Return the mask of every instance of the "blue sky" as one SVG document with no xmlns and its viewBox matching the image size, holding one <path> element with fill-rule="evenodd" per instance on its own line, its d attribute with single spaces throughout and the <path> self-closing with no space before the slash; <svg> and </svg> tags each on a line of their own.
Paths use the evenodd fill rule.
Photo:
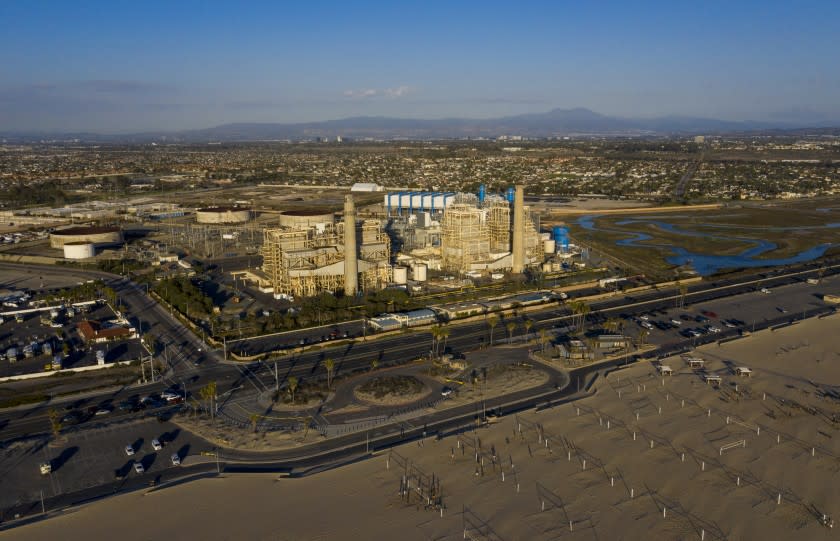
<svg viewBox="0 0 840 541">
<path fill-rule="evenodd" d="M 228 122 L 293 122 L 371 115 L 429 118 L 451 117 L 489 117 L 583 106 L 605 114 L 642 117 L 677 114 L 732 119 L 815 121 L 840 118 L 840 1 L 595 2 L 431 1 L 350 2 L 210 1 L 62 1 L 0 2 L 0 131 L 39 130 L 123 132 L 201 128 Z"/>
</svg>

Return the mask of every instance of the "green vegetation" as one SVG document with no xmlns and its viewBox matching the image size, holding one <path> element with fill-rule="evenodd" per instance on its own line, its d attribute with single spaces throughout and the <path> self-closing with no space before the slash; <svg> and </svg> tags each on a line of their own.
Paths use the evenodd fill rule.
<svg viewBox="0 0 840 541">
<path fill-rule="evenodd" d="M 49 396 L 41 393 L 29 394 L 17 396 L 0 400 L 0 409 L 43 402 L 49 399 Z"/>
<path fill-rule="evenodd" d="M 381 399 L 389 395 L 400 396 L 409 396 L 419 394 L 424 391 L 426 387 L 424 383 L 415 377 L 411 376 L 397 375 L 390 376 L 381 376 L 370 379 L 356 389 L 361 393 L 372 396 L 376 399 Z"/>
<path fill-rule="evenodd" d="M 190 317 L 212 314 L 213 306 L 212 299 L 203 292 L 190 278 L 182 276 L 162 280 L 154 285 L 154 292 L 176 309 Z"/>
</svg>

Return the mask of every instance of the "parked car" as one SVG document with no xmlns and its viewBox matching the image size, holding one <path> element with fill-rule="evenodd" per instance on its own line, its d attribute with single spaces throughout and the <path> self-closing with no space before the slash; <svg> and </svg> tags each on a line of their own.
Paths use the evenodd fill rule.
<svg viewBox="0 0 840 541">
<path fill-rule="evenodd" d="M 132 445 L 127 445 L 125 448 L 125 452 L 128 456 L 132 456 L 135 454 L 135 450 Z"/>
<path fill-rule="evenodd" d="M 138 463 L 134 463 L 134 468 L 135 472 L 139 474 L 143 474 L 145 471 L 145 469 L 142 463 L 136 462 Z"/>
<path fill-rule="evenodd" d="M 170 459 L 173 466 L 179 466 L 181 463 L 180 456 L 176 453 L 175 453 L 171 455 Z"/>
<path fill-rule="evenodd" d="M 40 473 L 44 475 L 51 473 L 52 470 L 51 465 L 48 461 L 47 463 L 42 463 L 39 465 Z"/>
<path fill-rule="evenodd" d="M 163 447 L 161 443 L 158 439 L 153 439 L 151 443 L 152 446 L 155 451 L 161 451 Z"/>
</svg>

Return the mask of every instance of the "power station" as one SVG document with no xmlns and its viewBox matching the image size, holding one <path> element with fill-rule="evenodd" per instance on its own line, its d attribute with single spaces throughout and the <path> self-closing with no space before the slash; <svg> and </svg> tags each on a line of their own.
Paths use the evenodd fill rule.
<svg viewBox="0 0 840 541">
<path fill-rule="evenodd" d="M 312 296 L 324 292 L 343 292 L 350 295 L 387 286 L 392 280 L 390 241 L 379 220 L 369 220 L 357 221 L 353 196 L 348 194 L 345 198 L 343 221 L 335 222 L 332 215 L 324 216 L 325 221 L 303 221 L 287 227 L 265 229 L 262 250 L 263 264 L 261 273 L 254 273 L 261 285 L 268 286 L 276 298 L 293 298 L 297 296 Z"/>
<path fill-rule="evenodd" d="M 488 194 L 483 184 L 477 194 L 446 192 L 397 192 L 384 194 L 384 208 L 387 220 L 359 219 L 352 194 L 345 195 L 342 219 L 337 221 L 334 214 L 313 210 L 286 211 L 280 214 L 280 226 L 264 229 L 262 251 L 263 261 L 262 270 L 248 274 L 265 290 L 270 291 L 279 299 L 314 295 L 324 292 L 341 292 L 352 295 L 393 285 L 404 286 L 409 282 L 426 282 L 429 270 L 456 273 L 470 277 L 507 272 L 520 273 L 531 267 L 542 268 L 547 257 L 552 257 L 559 240 L 551 240 L 549 233 L 540 233 L 539 219 L 525 203 L 523 186 L 512 187 L 503 194 Z"/>
</svg>

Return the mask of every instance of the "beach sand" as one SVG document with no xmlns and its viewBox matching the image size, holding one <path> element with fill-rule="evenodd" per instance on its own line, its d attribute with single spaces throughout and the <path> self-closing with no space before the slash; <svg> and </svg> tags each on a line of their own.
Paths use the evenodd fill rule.
<svg viewBox="0 0 840 541">
<path fill-rule="evenodd" d="M 302 479 L 279 479 L 270 475 L 232 475 L 175 486 L 146 494 L 139 492 L 111 498 L 41 522 L 0 533 L 0 539 L 30 540 L 43 539 L 186 539 L 357 540 L 398 538 L 402 541 L 434 539 L 474 539 L 537 540 L 558 539 L 828 539 L 829 530 L 818 522 L 823 512 L 840 518 L 840 501 L 836 496 L 840 472 L 840 401 L 824 396 L 823 390 L 840 388 L 840 316 L 808 321 L 776 331 L 764 331 L 727 344 L 706 346 L 693 353 L 705 360 L 708 373 L 722 376 L 721 388 L 710 386 L 679 357 L 663 361 L 674 369 L 674 376 L 660 378 L 653 363 L 642 363 L 598 379 L 594 396 L 543 411 L 504 417 L 496 424 L 457 436 L 408 444 L 358 463 Z M 439 479 L 445 510 L 427 509 L 413 489 L 410 501 L 398 495 L 402 477 L 408 473 L 416 487 L 417 472 Z M 737 365 L 752 368 L 752 377 L 737 377 L 732 372 Z"/>
</svg>

